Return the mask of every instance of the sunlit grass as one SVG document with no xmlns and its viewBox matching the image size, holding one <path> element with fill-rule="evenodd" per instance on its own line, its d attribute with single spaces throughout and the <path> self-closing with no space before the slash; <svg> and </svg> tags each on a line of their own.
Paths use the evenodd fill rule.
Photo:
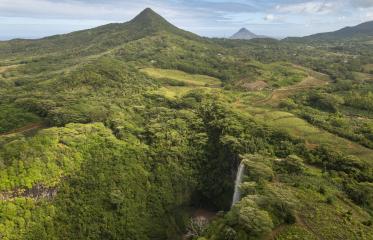
<svg viewBox="0 0 373 240">
<path fill-rule="evenodd" d="M 241 110 L 247 111 L 250 115 L 254 116 L 257 120 L 276 128 L 284 131 L 288 133 L 293 136 L 305 139 L 308 143 L 316 145 L 326 145 L 342 152 L 348 155 L 354 155 L 369 163 L 373 164 L 372 163 L 373 150 L 364 147 L 358 144 L 343 138 L 337 136 L 324 130 L 318 128 L 312 125 L 306 121 L 290 113 L 281 111 L 275 111 L 267 109 L 262 108 L 248 107 L 241 107 Z"/>
<path fill-rule="evenodd" d="M 186 84 L 196 86 L 220 86 L 221 82 L 219 79 L 205 75 L 189 74 L 182 71 L 174 70 L 163 69 L 153 68 L 145 68 L 141 70 L 141 71 L 154 78 L 159 79 L 169 79 L 179 81 Z"/>
</svg>

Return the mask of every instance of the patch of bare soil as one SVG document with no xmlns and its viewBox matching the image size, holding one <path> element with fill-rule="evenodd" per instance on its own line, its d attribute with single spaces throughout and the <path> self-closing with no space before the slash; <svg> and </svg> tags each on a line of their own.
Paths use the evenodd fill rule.
<svg viewBox="0 0 373 240">
<path fill-rule="evenodd" d="M 11 69 L 13 69 L 19 66 L 20 65 L 9 65 L 11 66 L 6 66 L 0 67 L 0 74 L 5 72 Z"/>
<path fill-rule="evenodd" d="M 192 217 L 195 218 L 202 217 L 208 220 L 212 220 L 216 215 L 216 212 L 214 212 L 204 209 L 197 209 L 193 212 Z"/>
<path fill-rule="evenodd" d="M 275 240 L 278 235 L 289 225 L 286 224 L 282 224 L 278 225 L 276 228 L 275 227 L 272 231 L 266 238 L 263 239 L 267 240 Z"/>
<path fill-rule="evenodd" d="M 36 185 L 29 189 L 21 189 L 21 188 L 6 192 L 0 192 L 0 200 L 5 201 L 9 201 L 22 197 L 32 198 L 36 200 L 43 199 L 51 199 L 57 194 L 57 190 L 56 188 L 52 188 L 44 187 L 44 186 L 40 184 L 36 184 Z"/>
<path fill-rule="evenodd" d="M 250 83 L 245 83 L 240 86 L 246 90 L 251 91 L 259 91 L 264 89 L 269 86 L 268 85 L 266 82 L 262 81 L 258 81 Z"/>
</svg>

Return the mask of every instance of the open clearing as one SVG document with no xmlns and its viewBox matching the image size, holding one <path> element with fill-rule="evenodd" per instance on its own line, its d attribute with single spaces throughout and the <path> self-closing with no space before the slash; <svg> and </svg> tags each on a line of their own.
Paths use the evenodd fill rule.
<svg viewBox="0 0 373 240">
<path fill-rule="evenodd" d="M 182 71 L 176 70 L 161 69 L 155 68 L 145 68 L 141 70 L 141 71 L 151 77 L 158 79 L 169 79 L 177 81 L 193 86 L 200 86 L 219 87 L 221 86 L 221 82 L 219 79 L 205 75 L 189 74 Z"/>
<path fill-rule="evenodd" d="M 183 95 L 192 90 L 196 88 L 192 87 L 182 87 L 168 86 L 164 86 L 154 91 L 151 92 L 157 94 L 167 97 L 165 98 L 171 98 L 171 99 L 183 96 Z"/>
<path fill-rule="evenodd" d="M 168 98 L 172 99 L 181 97 L 189 92 L 193 90 L 201 90 L 205 92 L 210 92 L 214 90 L 218 90 L 218 89 L 206 87 L 187 87 L 169 86 L 164 86 L 150 93 L 152 93 L 159 94 L 167 98 Z"/>
<path fill-rule="evenodd" d="M 181 97 L 191 91 L 196 89 L 201 90 L 208 92 L 212 91 L 214 89 L 218 90 L 221 85 L 221 81 L 219 79 L 204 75 L 189 74 L 185 72 L 177 70 L 173 70 L 153 68 L 145 68 L 140 70 L 151 77 L 162 80 L 163 78 L 165 81 L 163 85 L 159 88 L 154 91 L 151 91 L 151 93 L 159 94 L 171 99 Z M 181 83 L 186 85 L 184 86 L 172 86 L 168 84 L 166 80 L 175 81 Z"/>
<path fill-rule="evenodd" d="M 316 87 L 322 86 L 328 84 L 328 81 L 327 81 L 323 79 L 315 78 L 316 77 L 310 75 L 306 78 L 300 82 L 294 85 L 277 89 L 272 92 L 269 96 L 264 99 L 260 100 L 255 103 L 255 105 L 269 105 L 273 106 L 278 105 L 280 101 L 289 97 L 303 90 L 305 90 Z"/>
</svg>

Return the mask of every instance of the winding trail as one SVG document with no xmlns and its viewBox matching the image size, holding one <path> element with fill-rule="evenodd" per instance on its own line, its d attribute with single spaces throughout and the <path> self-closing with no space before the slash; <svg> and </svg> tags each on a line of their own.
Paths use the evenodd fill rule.
<svg viewBox="0 0 373 240">
<path fill-rule="evenodd" d="M 268 104 L 273 105 L 278 104 L 280 100 L 284 99 L 292 95 L 293 95 L 302 90 L 307 90 L 316 87 L 322 86 L 328 84 L 328 82 L 323 80 L 318 79 L 310 75 L 297 84 L 281 88 L 275 90 L 267 97 L 254 103 L 256 105 Z"/>
<path fill-rule="evenodd" d="M 11 131 L 5 133 L 1 133 L 0 136 L 4 136 L 12 134 L 20 134 L 25 133 L 45 127 L 46 126 L 42 123 L 33 123 L 17 129 L 15 129 Z"/>
<path fill-rule="evenodd" d="M 285 224 L 281 224 L 279 225 L 273 229 L 271 233 L 265 238 L 263 239 L 266 240 L 275 240 L 278 235 L 279 237 L 279 234 L 289 225 Z"/>
<path fill-rule="evenodd" d="M 304 219 L 303 217 L 298 214 L 294 217 L 296 218 L 296 223 L 301 226 L 303 227 L 313 234 L 316 238 L 320 240 L 324 240 L 325 238 L 319 233 L 310 227 Z"/>
</svg>

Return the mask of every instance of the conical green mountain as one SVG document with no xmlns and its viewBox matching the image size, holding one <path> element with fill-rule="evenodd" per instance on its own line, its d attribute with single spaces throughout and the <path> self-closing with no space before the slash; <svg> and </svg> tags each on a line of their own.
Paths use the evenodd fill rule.
<svg viewBox="0 0 373 240">
<path fill-rule="evenodd" d="M 48 53 L 54 52 L 74 50 L 80 51 L 84 50 L 90 53 L 95 53 L 118 46 L 124 43 L 162 32 L 166 32 L 179 35 L 184 37 L 196 39 L 200 37 L 192 33 L 177 28 L 151 9 L 147 8 L 130 21 L 123 23 L 113 23 L 90 29 L 69 33 L 70 34 L 57 35 L 37 40 L 30 40 L 20 39 L 4 42 L 0 42 L 0 55 L 21 54 L 36 54 L 50 52 Z"/>
</svg>

